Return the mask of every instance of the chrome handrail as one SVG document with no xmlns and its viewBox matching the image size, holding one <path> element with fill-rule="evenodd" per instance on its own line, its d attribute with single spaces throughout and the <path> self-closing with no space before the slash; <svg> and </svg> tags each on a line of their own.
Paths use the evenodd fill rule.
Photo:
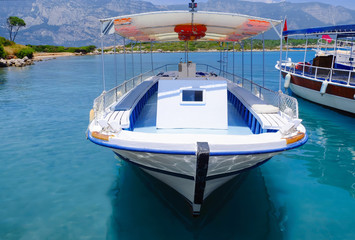
<svg viewBox="0 0 355 240">
<path fill-rule="evenodd" d="M 350 82 L 355 82 L 350 80 L 355 77 L 355 73 L 353 70 L 339 69 L 329 68 L 310 65 L 302 62 L 296 63 L 285 60 L 281 62 L 281 70 L 287 72 L 310 78 L 317 80 L 323 81 L 327 81 L 345 85 L 350 86 Z M 297 66 L 303 69 L 307 69 L 305 71 L 301 71 L 299 68 L 297 72 Z M 279 65 L 280 68 L 280 62 Z"/>
<path fill-rule="evenodd" d="M 169 66 L 176 66 L 177 69 L 177 64 L 165 64 L 165 65 L 155 68 L 144 73 L 138 75 L 127 80 L 115 87 L 107 91 L 103 91 L 100 96 L 97 97 L 94 101 L 93 107 L 95 115 L 95 117 L 102 118 L 105 113 L 106 109 L 116 102 L 117 100 L 133 88 L 137 86 L 142 82 L 148 78 L 156 75 L 155 73 L 160 70 L 164 70 L 167 71 Z"/>
<path fill-rule="evenodd" d="M 282 112 L 286 114 L 291 118 L 298 118 L 298 103 L 296 99 L 280 92 L 275 92 L 247 79 L 220 69 L 210 65 L 204 64 L 197 64 L 197 67 L 205 67 L 207 73 L 212 70 L 214 70 L 221 73 L 219 74 L 251 92 L 254 95 L 262 100 L 266 103 L 278 107 Z M 170 66 L 176 71 L 178 68 L 178 64 L 165 64 L 165 65 L 158 67 L 154 69 L 138 75 L 107 91 L 102 92 L 100 96 L 95 99 L 93 108 L 95 114 L 95 118 L 101 118 L 105 116 L 106 110 L 110 107 L 121 97 L 133 88 L 137 86 L 142 82 L 148 78 L 155 76 L 158 71 L 163 71 L 167 72 Z"/>
<path fill-rule="evenodd" d="M 292 118 L 298 118 L 298 104 L 297 99 L 294 98 L 281 92 L 277 92 L 262 86 L 254 82 L 235 74 L 224 71 L 210 65 L 204 64 L 197 64 L 197 66 L 205 66 L 207 73 L 209 69 L 213 69 L 217 71 L 220 71 L 220 75 L 228 79 L 237 84 L 241 87 L 251 92 L 255 96 L 262 100 L 266 103 L 270 104 L 279 108 L 281 112 L 286 114 Z"/>
</svg>

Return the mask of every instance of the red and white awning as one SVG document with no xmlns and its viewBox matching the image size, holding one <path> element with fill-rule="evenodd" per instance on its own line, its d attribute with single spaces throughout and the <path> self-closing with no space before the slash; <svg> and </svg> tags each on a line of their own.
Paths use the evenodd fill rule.
<svg viewBox="0 0 355 240">
<path fill-rule="evenodd" d="M 139 14 L 129 15 L 105 19 L 101 20 L 102 24 L 102 34 L 104 35 L 116 33 L 124 37 L 134 41 L 140 41 L 144 42 L 151 41 L 165 42 L 174 41 L 239 41 L 253 37 L 267 31 L 271 28 L 281 23 L 282 21 L 228 13 L 208 12 L 166 11 L 154 12 Z"/>
</svg>

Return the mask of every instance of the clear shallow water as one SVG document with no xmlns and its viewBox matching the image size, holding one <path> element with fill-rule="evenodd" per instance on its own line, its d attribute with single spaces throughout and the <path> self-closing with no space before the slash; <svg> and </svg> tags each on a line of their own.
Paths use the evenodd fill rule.
<svg viewBox="0 0 355 240">
<path fill-rule="evenodd" d="M 179 195 L 161 183 L 117 159 L 110 150 L 94 145 L 84 137 L 93 100 L 102 90 L 100 56 L 60 58 L 24 68 L 14 68 L 0 69 L 0 217 L 0 239 L 355 239 L 355 146 L 352 131 L 355 125 L 355 119 L 303 100 L 299 99 L 300 116 L 309 133 L 309 141 L 303 147 L 278 155 L 262 166 L 251 171 L 240 180 L 230 182 L 205 201 L 202 214 L 199 218 L 192 218 L 188 206 Z M 266 86 L 278 90 L 278 73 L 273 67 L 280 53 L 266 53 Z M 190 60 L 210 63 L 217 66 L 218 53 L 190 54 Z M 115 85 L 115 75 L 112 69 L 113 56 L 106 56 L 106 90 Z M 184 54 L 155 54 L 156 66 L 166 62 L 177 63 Z M 260 53 L 254 53 L 254 80 L 261 82 Z M 150 69 L 150 54 L 143 56 L 144 70 Z M 123 73 L 121 64 L 117 79 L 122 79 Z M 303 59 L 303 53 L 296 52 L 292 55 Z M 245 69 L 245 76 L 249 78 L 250 70 Z M 251 61 L 247 52 L 245 63 Z M 127 75 L 133 74 L 127 66 Z M 242 68 L 236 67 L 236 72 L 240 72 Z M 240 54 L 235 60 L 240 61 Z M 117 62 L 122 62 L 120 55 Z M 139 63 L 137 56 L 134 62 Z"/>
</svg>

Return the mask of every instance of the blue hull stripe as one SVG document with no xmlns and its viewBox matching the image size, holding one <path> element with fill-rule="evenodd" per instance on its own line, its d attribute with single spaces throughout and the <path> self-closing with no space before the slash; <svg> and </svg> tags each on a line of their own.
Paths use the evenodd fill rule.
<svg viewBox="0 0 355 240">
<path fill-rule="evenodd" d="M 91 136 L 91 132 L 89 130 L 88 132 L 88 136 L 89 140 L 99 145 L 107 147 L 114 149 L 131 151 L 138 152 L 142 152 L 162 154 L 185 155 L 196 155 L 196 151 L 186 151 L 170 150 L 152 149 L 140 148 L 130 147 L 126 147 L 115 145 L 103 140 L 97 139 Z M 305 137 L 301 140 L 295 143 L 287 145 L 286 147 L 273 149 L 268 149 L 256 151 L 246 151 L 224 152 L 212 152 L 211 151 L 210 156 L 215 156 L 238 155 L 249 155 L 269 153 L 275 152 L 279 152 L 289 150 L 301 146 L 306 143 L 308 139 L 308 135 L 306 134 L 305 133 Z"/>
</svg>

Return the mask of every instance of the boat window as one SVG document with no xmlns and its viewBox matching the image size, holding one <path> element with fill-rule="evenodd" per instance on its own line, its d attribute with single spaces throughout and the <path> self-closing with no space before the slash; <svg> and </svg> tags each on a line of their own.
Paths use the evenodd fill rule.
<svg viewBox="0 0 355 240">
<path fill-rule="evenodd" d="M 182 102 L 203 102 L 203 90 L 182 90 Z"/>
</svg>

